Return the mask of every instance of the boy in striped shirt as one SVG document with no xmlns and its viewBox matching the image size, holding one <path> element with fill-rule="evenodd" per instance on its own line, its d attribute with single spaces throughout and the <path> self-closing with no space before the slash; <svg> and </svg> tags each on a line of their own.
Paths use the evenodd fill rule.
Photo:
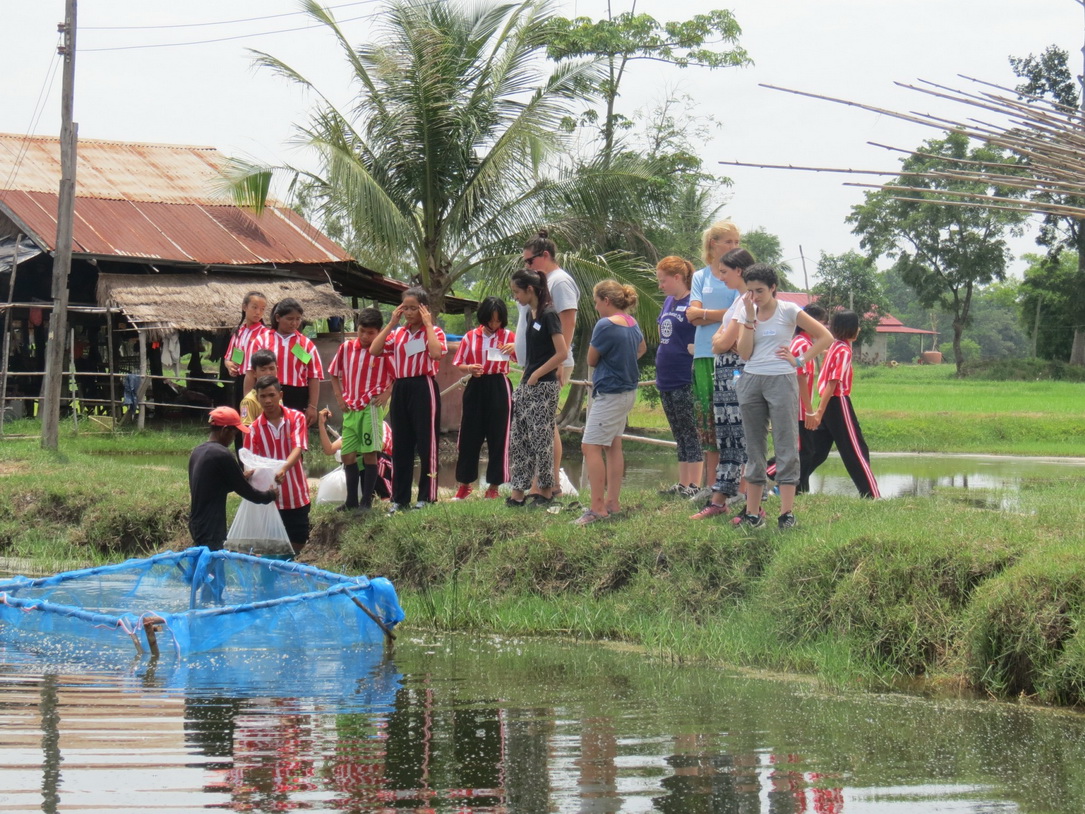
<svg viewBox="0 0 1085 814">
<path fill-rule="evenodd" d="M 276 504 L 295 554 L 299 554 L 309 537 L 310 497 L 308 483 L 302 465 L 302 456 L 308 445 L 308 427 L 305 414 L 282 405 L 282 386 L 277 378 L 265 375 L 256 381 L 255 386 L 262 413 L 252 424 L 245 440 L 245 447 L 255 454 L 280 461 L 282 466 L 274 478 L 280 489 Z"/>
<path fill-rule="evenodd" d="M 383 317 L 377 308 L 366 308 L 359 313 L 357 336 L 341 345 L 329 368 L 334 393 L 343 415 L 342 445 L 340 451 L 346 477 L 347 498 L 340 511 L 355 509 L 369 510 L 378 478 L 378 457 L 383 445 L 383 408 L 391 393 L 389 387 L 392 381 L 391 350 L 374 357 L 370 352 L 371 345 L 383 325 Z M 361 473 L 356 459 L 362 454 L 363 467 Z M 361 499 L 359 503 L 359 478 L 361 474 Z"/>
<path fill-rule="evenodd" d="M 870 468 L 869 451 L 850 400 L 852 385 L 852 343 L 859 333 L 859 318 L 853 311 L 844 310 L 833 314 L 830 328 L 835 340 L 828 350 L 818 380 L 819 406 L 816 412 L 806 418 L 805 425 L 808 430 L 814 431 L 811 458 L 811 472 L 826 459 L 834 443 L 854 484 L 862 497 L 873 498 L 880 497 L 878 486 Z"/>
</svg>

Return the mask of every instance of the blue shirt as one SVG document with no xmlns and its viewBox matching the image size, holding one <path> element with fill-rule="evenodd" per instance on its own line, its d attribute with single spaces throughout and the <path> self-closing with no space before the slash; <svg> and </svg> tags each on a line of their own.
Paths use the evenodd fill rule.
<svg viewBox="0 0 1085 814">
<path fill-rule="evenodd" d="M 705 309 L 726 311 L 736 298 L 737 292 L 727 287 L 723 282 L 712 275 L 710 268 L 706 266 L 694 273 L 691 288 L 690 301 L 700 301 Z M 720 325 L 719 321 L 701 326 L 696 326 L 694 358 L 714 358 L 711 346 L 712 337 Z"/>
<path fill-rule="evenodd" d="M 690 323 L 686 314 L 691 295 L 678 299 L 667 296 L 658 320 L 659 330 L 659 344 L 656 357 L 656 383 L 659 390 L 666 393 L 689 385 L 692 380 L 692 364 L 693 358 L 687 347 L 694 342 L 696 327 Z"/>
<path fill-rule="evenodd" d="M 636 389 L 639 379 L 639 373 L 637 363 L 637 352 L 644 336 L 635 321 L 630 325 L 616 325 L 609 317 L 600 319 L 594 327 L 590 345 L 596 349 L 600 355 L 599 361 L 594 370 L 593 380 L 593 395 L 623 393 Z"/>
</svg>

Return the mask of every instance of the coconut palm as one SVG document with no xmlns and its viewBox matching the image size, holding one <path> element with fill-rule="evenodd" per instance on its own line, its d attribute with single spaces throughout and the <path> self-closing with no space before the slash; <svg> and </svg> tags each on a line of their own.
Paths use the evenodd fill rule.
<svg viewBox="0 0 1085 814">
<path fill-rule="evenodd" d="M 382 15 L 381 29 L 371 43 L 353 48 L 328 10 L 309 0 L 305 11 L 329 30 L 350 67 L 357 94 L 348 110 L 338 108 L 298 71 L 267 53 L 257 52 L 257 62 L 318 94 L 318 109 L 299 130 L 300 141 L 318 152 L 319 172 L 283 167 L 323 223 L 363 264 L 421 284 L 432 294 L 435 311 L 443 310 L 443 298 L 464 276 L 502 278 L 519 260 L 521 238 L 533 234 L 543 220 L 545 196 L 579 181 L 572 173 L 560 173 L 561 121 L 568 114 L 567 103 L 596 81 L 597 64 L 591 61 L 546 62 L 541 56 L 549 10 L 544 0 L 469 7 L 454 1 L 392 0 Z M 235 163 L 231 187 L 239 203 L 259 208 L 267 192 L 272 168 Z M 597 195 L 618 189 L 630 173 L 619 172 L 593 178 Z"/>
</svg>

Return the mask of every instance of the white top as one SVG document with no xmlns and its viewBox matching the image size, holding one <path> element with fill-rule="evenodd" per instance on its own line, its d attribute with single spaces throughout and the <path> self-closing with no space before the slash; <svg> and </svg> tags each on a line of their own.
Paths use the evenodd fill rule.
<svg viewBox="0 0 1085 814">
<path fill-rule="evenodd" d="M 793 363 L 775 356 L 779 347 L 789 348 L 794 334 L 800 307 L 793 303 L 777 300 L 775 312 L 768 320 L 762 321 L 758 318 L 754 328 L 754 346 L 752 354 L 745 364 L 744 372 L 762 375 L 795 375 L 795 367 Z M 745 306 L 734 315 L 736 319 L 745 326 L 747 324 Z M 749 330 L 744 327 L 740 330 Z"/>
</svg>

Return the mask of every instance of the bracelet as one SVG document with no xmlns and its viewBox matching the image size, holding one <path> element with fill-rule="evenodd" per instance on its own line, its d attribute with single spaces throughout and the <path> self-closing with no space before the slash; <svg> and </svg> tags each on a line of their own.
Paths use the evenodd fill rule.
<svg viewBox="0 0 1085 814">
<path fill-rule="evenodd" d="M 797 362 L 796 367 L 798 369 L 802 367 L 806 364 L 806 360 L 803 355 L 800 354 L 799 356 L 795 357 Z"/>
<path fill-rule="evenodd" d="M 754 325 L 750 324 L 743 323 L 743 327 L 749 330 L 754 330 Z"/>
</svg>

